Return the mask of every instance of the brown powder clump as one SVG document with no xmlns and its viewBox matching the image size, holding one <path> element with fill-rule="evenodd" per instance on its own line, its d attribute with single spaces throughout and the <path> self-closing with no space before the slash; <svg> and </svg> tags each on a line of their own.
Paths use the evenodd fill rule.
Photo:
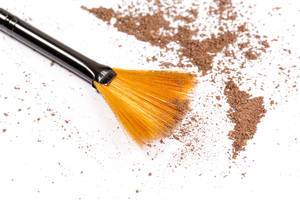
<svg viewBox="0 0 300 200">
<path fill-rule="evenodd" d="M 231 0 L 213 0 L 216 5 L 216 7 L 210 7 L 209 15 L 210 14 L 218 15 L 220 23 L 220 25 L 222 21 L 233 21 L 236 19 L 237 15 L 233 10 L 234 8 Z"/>
<path fill-rule="evenodd" d="M 179 41 L 181 48 L 180 53 L 181 51 L 182 55 L 190 59 L 190 60 L 194 65 L 198 66 L 199 70 L 202 70 L 202 73 L 205 74 L 212 68 L 213 59 L 217 53 L 221 52 L 224 48 L 230 44 L 234 43 L 236 39 L 236 34 L 233 32 L 227 32 L 220 34 L 217 36 L 213 35 L 209 38 L 201 41 L 192 39 L 193 34 L 192 34 L 191 30 L 184 28 L 180 28 L 176 37 L 177 41 Z"/>
<path fill-rule="evenodd" d="M 218 14 L 222 15 L 225 11 L 229 11 L 227 10 L 232 7 L 232 3 L 231 0 L 214 0 L 214 1 L 217 5 L 217 9 L 214 10 L 215 15 L 216 14 Z"/>
<path fill-rule="evenodd" d="M 233 130 L 229 133 L 229 138 L 233 140 L 232 158 L 235 159 L 240 151 L 244 150 L 248 140 L 253 138 L 255 134 L 257 129 L 257 125 L 261 119 L 265 115 L 266 111 L 263 104 L 263 97 L 259 97 L 251 98 L 251 95 L 244 91 L 241 91 L 235 83 L 232 80 L 227 82 L 224 93 L 227 97 L 227 101 L 231 108 L 230 108 L 228 116 L 232 121 L 235 125 Z"/>
</svg>

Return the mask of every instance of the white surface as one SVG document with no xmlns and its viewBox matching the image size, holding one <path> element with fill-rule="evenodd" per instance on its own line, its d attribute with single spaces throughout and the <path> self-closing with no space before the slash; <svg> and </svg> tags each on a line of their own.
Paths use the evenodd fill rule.
<svg viewBox="0 0 300 200">
<path fill-rule="evenodd" d="M 216 142 L 215 146 L 204 145 L 205 151 L 213 151 L 217 156 L 211 157 L 191 156 L 182 164 L 174 167 L 173 155 L 176 151 L 176 146 L 169 142 L 163 148 L 165 152 L 154 156 L 136 146 L 119 128 L 118 123 L 100 95 L 95 92 L 93 88 L 70 73 L 56 65 L 50 67 L 50 61 L 1 33 L 0 38 L 0 58 L 1 62 L 0 79 L 0 129 L 7 129 L 6 133 L 0 133 L 0 199 L 63 199 L 67 200 L 80 199 L 84 200 L 95 199 L 255 199 L 259 198 L 278 199 L 300 199 L 300 193 L 300 143 L 300 122 L 299 93 L 295 92 L 280 102 L 276 110 L 269 110 L 259 127 L 257 134 L 247 147 L 247 151 L 242 154 L 247 156 L 246 160 L 240 159 L 232 163 L 223 150 L 230 149 L 231 141 L 226 140 L 228 131 L 222 131 L 221 138 L 226 142 Z M 28 1 L 16 0 L 0 0 L 0 5 L 26 19 L 32 18 L 31 23 L 69 45 L 104 64 L 121 67 L 127 66 L 149 68 L 151 67 L 141 55 L 151 55 L 159 50 L 116 31 L 79 8 L 82 4 L 90 6 L 115 6 L 117 1 L 67 0 L 53 0 L 49 1 L 33 0 Z M 300 2 L 292 0 L 278 0 L 252 1 L 257 4 L 255 13 L 251 16 L 257 23 L 261 32 L 273 38 L 274 34 L 282 36 L 289 33 L 283 43 L 295 53 L 299 55 L 299 30 Z M 289 62 L 300 62 L 299 58 L 293 60 L 274 54 L 262 58 L 262 63 L 274 58 L 279 59 L 283 65 Z M 277 6 L 282 7 L 280 14 L 273 17 L 266 14 Z M 255 90 L 258 95 L 264 93 Z M 3 113 L 9 113 L 7 118 Z M 147 176 L 150 171 L 153 176 Z M 261 24 L 268 24 L 264 28 Z M 20 90 L 13 89 L 20 86 Z M 243 177 L 240 173 L 247 173 Z M 122 48 L 117 47 L 122 43 Z M 216 129 L 222 130 L 223 126 Z M 155 149 L 150 152 L 155 154 Z"/>
</svg>

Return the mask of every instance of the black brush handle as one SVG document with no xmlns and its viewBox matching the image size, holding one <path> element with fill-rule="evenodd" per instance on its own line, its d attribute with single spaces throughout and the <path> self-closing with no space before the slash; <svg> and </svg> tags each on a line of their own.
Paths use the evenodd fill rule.
<svg viewBox="0 0 300 200">
<path fill-rule="evenodd" d="M 0 30 L 6 33 L 21 42 L 59 64 L 71 71 L 90 83 L 96 81 L 102 84 L 107 84 L 117 75 L 111 68 L 97 63 L 58 41 L 34 27 L 10 13 L 4 9 L 0 8 Z"/>
</svg>

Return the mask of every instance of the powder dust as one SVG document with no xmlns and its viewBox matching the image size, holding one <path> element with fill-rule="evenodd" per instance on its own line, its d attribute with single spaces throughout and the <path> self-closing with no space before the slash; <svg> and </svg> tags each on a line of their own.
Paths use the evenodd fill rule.
<svg viewBox="0 0 300 200">
<path fill-rule="evenodd" d="M 259 72 L 265 68 L 257 69 L 256 76 L 251 75 L 254 63 L 259 63 L 262 58 L 267 55 L 276 39 L 271 39 L 259 33 L 246 15 L 246 13 L 254 12 L 254 8 L 244 6 L 242 1 L 238 6 L 230 0 L 208 0 L 203 3 L 194 3 L 186 8 L 179 2 L 174 0 L 170 3 L 158 0 L 147 0 L 147 9 L 141 9 L 139 1 L 134 1 L 125 5 L 119 5 L 116 9 L 100 7 L 95 8 L 81 7 L 85 10 L 93 14 L 102 21 L 115 28 L 120 32 L 133 36 L 139 41 L 144 42 L 161 49 L 161 54 L 145 58 L 146 62 L 157 64 L 162 68 L 173 69 L 191 69 L 198 74 L 201 84 L 214 89 L 205 93 L 201 91 L 201 87 L 195 92 L 202 92 L 199 99 L 194 100 L 194 107 L 198 107 L 200 111 L 192 111 L 178 129 L 172 138 L 183 145 L 180 151 L 175 157 L 182 160 L 192 154 L 202 156 L 205 148 L 203 140 L 207 140 L 214 145 L 218 145 L 217 139 L 210 138 L 210 134 L 214 133 L 218 137 L 226 135 L 232 142 L 230 157 L 234 159 L 238 158 L 239 152 L 245 149 L 248 141 L 254 137 L 259 123 L 269 107 L 265 101 L 273 102 L 269 94 L 268 98 L 261 95 L 257 97 L 252 97 L 252 91 L 264 91 L 268 71 Z M 292 70 L 285 68 L 284 72 L 289 75 L 290 79 L 286 81 L 285 86 L 295 84 L 291 74 Z M 273 80 L 274 89 L 279 93 L 281 85 L 278 80 Z M 233 129 L 219 130 L 224 124 L 232 122 Z M 175 54 L 178 59 L 169 60 L 165 55 L 169 52 Z M 239 88 L 240 85 L 247 86 L 247 90 L 242 92 Z M 282 71 L 277 67 L 278 74 L 283 75 Z M 236 7 L 240 7 L 248 12 L 243 12 Z M 161 140 L 159 144 L 165 144 L 166 140 Z M 221 113 L 226 113 L 224 117 Z"/>
<path fill-rule="evenodd" d="M 212 68 L 213 59 L 215 55 L 221 51 L 230 44 L 234 43 L 236 39 L 236 35 L 235 32 L 226 32 L 217 34 L 217 35 L 211 33 L 210 38 L 200 41 L 192 38 L 197 35 L 197 30 L 190 29 L 188 26 L 180 26 L 176 29 L 171 27 L 171 23 L 165 19 L 162 7 L 155 14 L 146 14 L 140 13 L 133 15 L 124 15 L 121 13 L 111 9 L 107 9 L 102 7 L 89 9 L 85 7 L 82 8 L 96 15 L 100 19 L 110 24 L 112 18 L 116 19 L 114 26 L 120 31 L 134 36 L 136 39 L 167 50 L 169 43 L 176 42 L 180 47 L 177 53 L 181 61 L 186 58 L 204 74 Z M 179 20 L 183 21 L 187 24 L 193 23 L 196 19 L 198 15 L 197 10 L 188 10 L 189 16 L 175 15 L 173 20 Z M 182 62 L 178 62 L 177 66 L 185 66 Z M 167 32 L 167 34 L 163 34 L 162 32 Z"/>
</svg>

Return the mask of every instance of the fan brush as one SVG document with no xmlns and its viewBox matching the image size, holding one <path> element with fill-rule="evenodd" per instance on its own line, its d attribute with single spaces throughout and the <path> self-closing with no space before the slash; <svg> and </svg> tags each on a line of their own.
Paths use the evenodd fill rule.
<svg viewBox="0 0 300 200">
<path fill-rule="evenodd" d="M 129 134 L 138 144 L 142 145 L 163 137 L 168 136 L 178 123 L 182 120 L 188 109 L 189 98 L 189 94 L 195 85 L 196 81 L 194 74 L 187 73 L 163 71 L 127 70 L 109 67 L 98 63 L 90 59 L 75 51 L 32 26 L 5 10 L 0 8 L 0 30 L 54 61 L 82 78 L 93 85 L 103 96 L 117 117 Z"/>
</svg>

